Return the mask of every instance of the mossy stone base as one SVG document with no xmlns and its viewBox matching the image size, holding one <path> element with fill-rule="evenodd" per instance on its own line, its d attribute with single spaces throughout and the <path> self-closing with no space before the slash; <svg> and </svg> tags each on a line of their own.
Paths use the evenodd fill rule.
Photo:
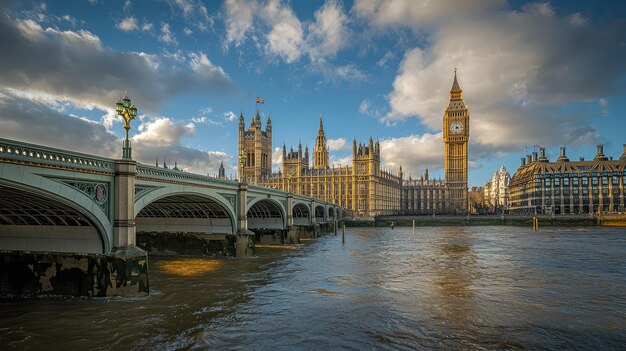
<svg viewBox="0 0 626 351">
<path fill-rule="evenodd" d="M 115 248 L 110 254 L 85 254 L 9 251 L 0 251 L 0 297 L 13 297 L 43 295 L 102 297 L 107 296 L 144 296 L 149 294 L 148 267 L 148 258 L 146 252 L 136 247 Z"/>
</svg>

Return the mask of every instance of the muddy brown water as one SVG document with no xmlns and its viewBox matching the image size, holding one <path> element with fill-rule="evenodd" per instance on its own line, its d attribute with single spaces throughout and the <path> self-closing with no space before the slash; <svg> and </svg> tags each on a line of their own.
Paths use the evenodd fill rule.
<svg viewBox="0 0 626 351">
<path fill-rule="evenodd" d="M 548 228 L 534 234 L 531 228 L 509 227 L 424 227 L 415 229 L 397 228 L 348 228 L 346 243 L 341 244 L 341 236 L 327 236 L 307 242 L 298 249 L 257 249 L 257 257 L 244 259 L 214 259 L 183 257 L 150 257 L 150 296 L 143 298 L 73 299 L 43 298 L 0 301 L 0 349 L 35 350 L 281 350 L 550 349 L 626 349 L 626 230 L 609 228 Z"/>
</svg>

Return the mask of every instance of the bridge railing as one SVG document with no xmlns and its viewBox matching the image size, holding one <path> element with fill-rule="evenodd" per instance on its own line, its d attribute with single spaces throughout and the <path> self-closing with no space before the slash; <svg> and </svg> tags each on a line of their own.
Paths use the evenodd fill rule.
<svg viewBox="0 0 626 351">
<path fill-rule="evenodd" d="M 206 185 L 213 184 L 211 185 L 219 184 L 233 187 L 234 188 L 238 187 L 238 182 L 230 180 L 222 179 L 180 171 L 161 168 L 142 164 L 137 164 L 137 176 L 149 179 L 182 181 L 192 183 L 196 183 Z"/>
<path fill-rule="evenodd" d="M 110 159 L 74 152 L 47 147 L 21 142 L 0 138 L 0 159 L 15 161 L 21 163 L 37 165 L 52 166 L 56 168 L 77 169 L 110 173 L 114 173 L 114 161 Z"/>
</svg>

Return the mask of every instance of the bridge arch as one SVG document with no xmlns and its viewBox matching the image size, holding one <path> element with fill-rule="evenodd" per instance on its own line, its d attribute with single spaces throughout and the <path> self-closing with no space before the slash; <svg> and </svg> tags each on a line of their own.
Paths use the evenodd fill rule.
<svg viewBox="0 0 626 351">
<path fill-rule="evenodd" d="M 30 186 L 0 182 L 0 238 L 2 243 L 1 250 L 30 251 L 102 253 L 108 253 L 111 248 L 107 225 L 110 223 L 104 214 L 92 200 L 78 191 L 63 185 L 56 184 L 62 187 L 57 194 Z"/>
<path fill-rule="evenodd" d="M 310 223 L 310 217 L 311 215 L 309 207 L 306 204 L 302 203 L 297 203 L 293 205 L 292 213 L 293 217 L 294 225 L 309 225 Z"/>
<path fill-rule="evenodd" d="M 325 213 L 326 211 L 323 205 L 316 205 L 315 208 L 315 219 L 316 223 L 323 223 L 326 221 L 325 218 Z"/>
<path fill-rule="evenodd" d="M 280 202 L 270 198 L 262 198 L 260 199 L 256 199 L 249 203 L 246 215 L 248 223 L 248 228 L 283 229 L 287 226 L 286 222 L 287 218 L 285 209 Z"/>
<path fill-rule="evenodd" d="M 236 229 L 234 212 L 228 203 L 216 196 L 200 192 L 183 192 L 175 191 L 156 191 L 152 194 L 143 197 L 135 203 L 135 220 L 137 227 L 137 231 L 210 233 L 225 234 L 235 233 Z"/>
</svg>

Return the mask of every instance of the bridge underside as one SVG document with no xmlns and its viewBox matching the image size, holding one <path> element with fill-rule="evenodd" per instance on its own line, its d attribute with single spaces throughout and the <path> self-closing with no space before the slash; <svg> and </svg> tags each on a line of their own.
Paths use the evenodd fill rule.
<svg viewBox="0 0 626 351">
<path fill-rule="evenodd" d="M 294 225 L 298 226 L 309 225 L 310 223 L 310 212 L 309 207 L 305 205 L 300 203 L 293 206 L 293 219 Z"/>
<path fill-rule="evenodd" d="M 62 202 L 42 194 L 10 186 L 0 185 L 0 238 L 3 250 L 63 252 L 104 253 L 104 244 L 100 232 L 86 216 L 74 208 Z"/>
<path fill-rule="evenodd" d="M 135 220 L 138 232 L 177 232 L 198 233 L 229 234 L 234 232 L 233 226 L 233 222 L 228 213 L 220 204 L 206 197 L 188 194 L 182 194 L 169 196 L 155 201 L 149 204 L 138 213 Z"/>
<path fill-rule="evenodd" d="M 280 229 L 284 229 L 284 218 L 279 205 L 269 200 L 261 200 L 251 205 L 247 212 L 248 228 Z"/>
<path fill-rule="evenodd" d="M 325 221 L 325 215 L 324 217 L 325 210 L 323 206 L 318 205 L 318 206 L 315 207 L 315 215 L 316 223 L 324 223 Z"/>
</svg>

